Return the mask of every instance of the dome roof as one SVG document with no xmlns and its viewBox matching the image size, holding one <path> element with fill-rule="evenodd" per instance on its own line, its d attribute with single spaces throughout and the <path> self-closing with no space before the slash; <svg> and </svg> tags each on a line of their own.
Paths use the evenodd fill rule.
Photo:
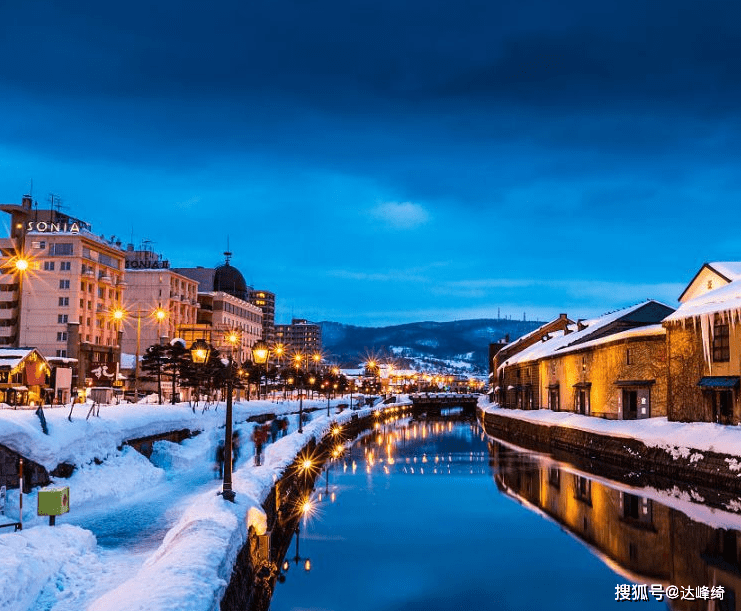
<svg viewBox="0 0 741 611">
<path fill-rule="evenodd" d="M 213 284 L 213 290 L 225 292 L 241 299 L 247 301 L 248 297 L 247 285 L 243 276 L 239 270 L 228 263 L 225 263 L 215 269 Z"/>
</svg>

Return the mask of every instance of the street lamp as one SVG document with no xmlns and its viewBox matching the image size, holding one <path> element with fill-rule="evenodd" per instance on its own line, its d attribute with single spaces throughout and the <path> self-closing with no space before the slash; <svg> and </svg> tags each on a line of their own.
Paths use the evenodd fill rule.
<svg viewBox="0 0 741 611">
<path fill-rule="evenodd" d="M 281 363 L 282 359 L 285 355 L 285 345 L 281 343 L 278 343 L 273 346 L 272 350 L 272 354 L 275 355 L 278 369 L 281 373 L 281 377 L 283 381 L 284 391 L 283 395 L 284 401 L 286 398 L 286 383 L 283 370 L 282 372 Z"/>
<path fill-rule="evenodd" d="M 236 496 L 232 488 L 232 459 L 233 447 L 232 414 L 233 366 L 232 356 L 230 353 L 228 360 L 225 437 L 224 468 L 222 490 L 221 494 L 225 500 L 233 502 Z M 208 362 L 211 351 L 211 346 L 202 339 L 198 339 L 192 345 L 190 349 L 192 360 L 194 364 L 202 366 Z"/>
<path fill-rule="evenodd" d="M 267 395 L 267 363 L 270 352 L 266 344 L 259 340 L 252 348 L 253 360 L 259 365 L 265 365 L 265 385 L 266 389 L 265 396 Z M 258 379 L 258 398 L 260 398 L 260 382 Z"/>
<path fill-rule="evenodd" d="M 141 347 L 141 322 L 142 314 L 150 315 L 158 323 L 158 335 L 160 335 L 159 326 L 167 317 L 167 313 L 160 305 L 156 309 L 152 310 L 138 308 L 134 311 L 130 312 L 120 307 L 113 310 L 111 313 L 113 320 L 117 322 L 120 330 L 120 323 L 125 320 L 128 314 L 136 315 L 137 321 L 136 349 L 134 367 L 134 385 L 135 401 L 139 400 L 139 358 Z M 173 398 L 174 400 L 175 390 L 173 383 Z"/>
<path fill-rule="evenodd" d="M 293 362 L 297 372 L 296 377 L 300 380 L 299 389 L 299 397 L 300 401 L 299 412 L 299 418 L 298 433 L 303 433 L 303 378 L 300 372 L 301 364 L 304 356 L 300 353 L 296 353 L 293 357 Z"/>
</svg>

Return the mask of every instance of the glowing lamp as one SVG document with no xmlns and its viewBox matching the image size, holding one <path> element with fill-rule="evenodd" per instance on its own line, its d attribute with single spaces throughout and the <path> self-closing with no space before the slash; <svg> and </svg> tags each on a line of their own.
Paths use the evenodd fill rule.
<svg viewBox="0 0 741 611">
<path fill-rule="evenodd" d="M 203 364 L 207 361 L 211 351 L 209 344 L 203 339 L 197 339 L 192 345 L 190 350 L 192 359 L 195 364 Z"/>
</svg>

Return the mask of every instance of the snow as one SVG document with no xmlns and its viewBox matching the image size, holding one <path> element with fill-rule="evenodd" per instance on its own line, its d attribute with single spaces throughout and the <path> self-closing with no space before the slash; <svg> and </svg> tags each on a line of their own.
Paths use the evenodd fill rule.
<svg viewBox="0 0 741 611">
<path fill-rule="evenodd" d="M 632 306 L 606 314 L 600 317 L 581 322 L 586 327 L 580 330 L 576 325 L 569 326 L 570 332 L 566 333 L 559 331 L 550 333 L 550 338 L 536 343 L 515 354 L 501 364 L 500 368 L 518 363 L 530 362 L 547 357 L 568 352 L 569 348 L 574 350 L 609 342 L 644 335 L 657 335 L 665 332 L 660 325 L 649 325 L 609 335 L 605 337 L 590 341 L 587 338 L 599 330 L 640 308 L 649 303 L 659 303 L 649 300 Z"/>
<path fill-rule="evenodd" d="M 40 607 L 56 611 L 163 610 L 217 610 L 238 552 L 246 542 L 249 527 L 263 534 L 268 524 L 261 505 L 275 482 L 311 437 L 322 438 L 328 431 L 331 423 L 369 414 L 373 407 L 326 416 L 326 400 L 304 400 L 304 409 L 319 408 L 301 434 L 294 432 L 265 447 L 262 467 L 253 465 L 254 445 L 245 440 L 233 474 L 234 504 L 217 495 L 222 487 L 211 468 L 225 413 L 223 405 L 194 413 L 188 404 L 101 406 L 100 416 L 85 420 L 87 405 L 77 405 L 72 422 L 67 421 L 68 408 L 45 409 L 50 435 L 43 434 L 33 411 L 0 410 L 0 442 L 51 468 L 63 460 L 78 465 L 71 478 L 54 480 L 51 486 L 70 486 L 70 513 L 57 517 L 57 526 L 50 528 L 46 519 L 35 515 L 38 490 L 24 496 L 24 529 L 18 532 L 0 531 L 0 605 L 4 611 L 24 611 Z M 91 530 L 70 522 L 101 523 L 99 537 L 117 530 L 136 539 L 148 526 L 136 512 L 154 497 L 160 497 L 167 524 L 162 533 L 135 545 L 120 544 L 114 550 L 102 545 Z M 244 440 L 254 425 L 244 420 L 258 414 L 290 414 L 291 429 L 296 431 L 298 402 L 251 401 L 234 403 L 235 428 Z M 151 462 L 128 446 L 118 449 L 123 440 L 183 428 L 204 432 L 179 444 L 162 441 L 154 444 Z M 8 492 L 5 522 L 18 520 L 18 490 Z M 344 397 L 333 400 L 332 405 L 348 402 Z M 173 485 L 180 485 L 179 494 L 170 494 Z M 122 507 L 117 514 L 110 514 L 111 508 Z"/>
<path fill-rule="evenodd" d="M 667 417 L 655 417 L 638 420 L 610 420 L 568 412 L 555 412 L 547 409 L 537 410 L 521 410 L 501 408 L 496 404 L 488 403 L 486 398 L 481 398 L 478 406 L 486 412 L 548 426 L 560 426 L 620 438 L 629 438 L 639 440 L 649 447 L 661 448 L 670 453 L 675 460 L 682 458 L 695 462 L 702 458 L 701 452 L 714 452 L 741 458 L 741 427 L 702 422 L 685 423 L 668 421 Z"/>
<path fill-rule="evenodd" d="M 684 325 L 692 324 L 695 329 L 699 323 L 703 342 L 703 351 L 706 362 L 712 370 L 712 351 L 713 329 L 716 316 L 719 316 L 722 321 L 734 325 L 741 320 L 741 279 L 735 279 L 729 284 L 707 292 L 684 303 L 673 313 L 665 318 L 663 322 L 668 324 L 675 323 L 680 323 Z"/>
</svg>

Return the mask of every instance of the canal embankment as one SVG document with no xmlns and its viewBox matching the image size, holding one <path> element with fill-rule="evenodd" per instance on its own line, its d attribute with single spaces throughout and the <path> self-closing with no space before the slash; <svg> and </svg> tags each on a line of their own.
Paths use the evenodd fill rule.
<svg viewBox="0 0 741 611">
<path fill-rule="evenodd" d="M 513 410 L 501 408 L 493 404 L 479 402 L 479 419 L 489 435 L 528 449 L 548 453 L 578 462 L 588 461 L 591 470 L 611 469 L 610 476 L 615 476 L 615 470 L 631 473 L 648 474 L 710 488 L 720 488 L 732 491 L 741 491 L 741 428 L 711 423 L 690 423 L 668 422 L 666 418 L 655 418 L 627 421 L 607 420 L 566 412 L 554 412 L 550 410 Z"/>
</svg>

